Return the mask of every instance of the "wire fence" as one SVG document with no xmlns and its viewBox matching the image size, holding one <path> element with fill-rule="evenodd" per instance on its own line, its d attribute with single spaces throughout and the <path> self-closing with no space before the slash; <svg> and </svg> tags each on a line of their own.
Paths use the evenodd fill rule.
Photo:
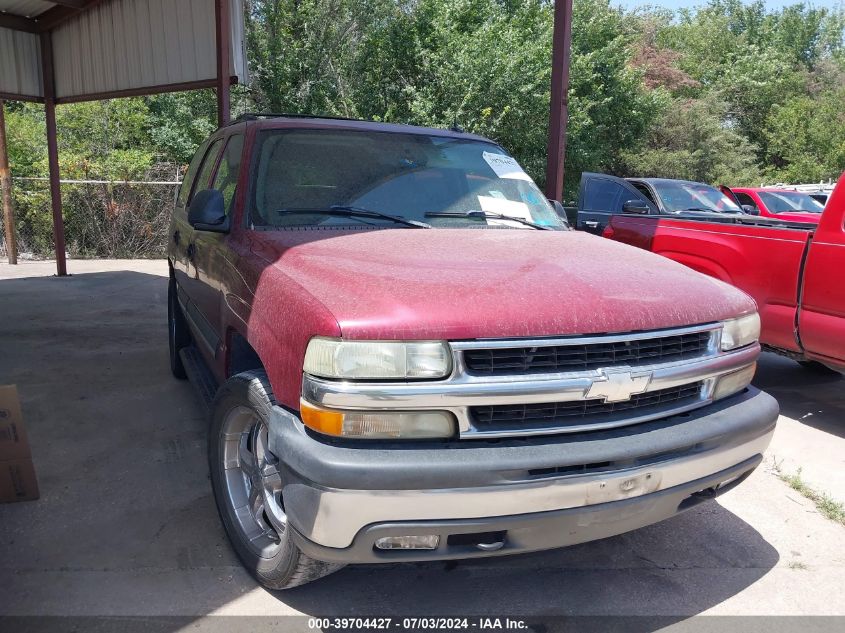
<svg viewBox="0 0 845 633">
<path fill-rule="evenodd" d="M 165 255 L 167 229 L 179 184 L 174 178 L 180 173 L 176 165 L 163 163 L 157 165 L 148 172 L 142 181 L 61 180 L 61 188 L 67 257 L 75 258 L 157 258 Z M 18 256 L 19 260 L 51 259 L 55 257 L 51 200 L 48 178 L 13 178 L 13 198 Z M 5 229 L 0 221 L 0 258 L 8 257 Z"/>
</svg>

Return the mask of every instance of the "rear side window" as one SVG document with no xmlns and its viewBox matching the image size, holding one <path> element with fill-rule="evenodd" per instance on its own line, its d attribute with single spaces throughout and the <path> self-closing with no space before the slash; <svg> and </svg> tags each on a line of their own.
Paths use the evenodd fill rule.
<svg viewBox="0 0 845 633">
<path fill-rule="evenodd" d="M 203 143 L 194 156 L 188 168 L 181 184 L 177 200 L 177 207 L 183 207 L 186 205 L 193 182 L 200 164 L 207 148 L 207 143 Z"/>
<path fill-rule="evenodd" d="M 193 194 L 204 189 L 208 188 L 210 180 L 222 146 L 223 139 L 217 139 L 210 146 L 205 155 L 204 159 L 192 188 L 192 192 L 186 203 L 190 204 Z"/>
<path fill-rule="evenodd" d="M 221 192 L 227 215 L 231 212 L 232 204 L 235 196 L 241 160 L 244 138 L 240 133 L 229 138 L 221 161 L 217 170 L 212 188 Z"/>
<path fill-rule="evenodd" d="M 584 208 L 585 210 L 609 213 L 615 213 L 619 211 L 620 201 L 626 189 L 619 184 L 609 180 L 601 178 L 595 178 L 588 181 L 586 187 Z"/>
</svg>

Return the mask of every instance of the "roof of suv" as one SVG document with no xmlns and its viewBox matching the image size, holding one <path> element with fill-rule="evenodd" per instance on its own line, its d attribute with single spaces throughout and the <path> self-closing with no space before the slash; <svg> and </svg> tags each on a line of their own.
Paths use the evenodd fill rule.
<svg viewBox="0 0 845 633">
<path fill-rule="evenodd" d="M 335 117 L 328 117 L 288 114 L 256 114 L 248 113 L 231 122 L 229 126 L 243 123 L 265 129 L 291 128 L 348 129 L 376 132 L 414 134 L 479 141 L 496 144 L 496 142 L 481 136 L 465 132 L 458 129 L 448 129 L 424 127 L 398 123 L 390 123 Z"/>
</svg>

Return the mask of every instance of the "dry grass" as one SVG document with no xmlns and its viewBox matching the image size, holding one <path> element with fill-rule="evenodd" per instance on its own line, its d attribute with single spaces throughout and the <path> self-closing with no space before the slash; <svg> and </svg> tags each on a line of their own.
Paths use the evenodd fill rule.
<svg viewBox="0 0 845 633">
<path fill-rule="evenodd" d="M 805 483 L 801 477 L 801 469 L 794 473 L 785 473 L 781 468 L 780 464 L 775 462 L 774 467 L 774 471 L 778 478 L 784 482 L 791 488 L 814 503 L 819 512 L 827 518 L 845 527 L 845 504 L 835 500 L 825 493 L 817 491 Z"/>
</svg>

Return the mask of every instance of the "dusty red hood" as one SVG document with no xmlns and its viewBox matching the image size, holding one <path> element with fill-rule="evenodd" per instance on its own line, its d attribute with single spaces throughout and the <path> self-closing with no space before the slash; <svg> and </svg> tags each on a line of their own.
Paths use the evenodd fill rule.
<svg viewBox="0 0 845 633">
<path fill-rule="evenodd" d="M 262 255 L 274 261 L 276 268 L 306 289 L 335 316 L 345 338 L 446 339 L 541 336 L 644 330 L 704 323 L 738 316 L 754 309 L 753 301 L 744 293 L 662 257 L 622 244 L 583 233 L 523 230 L 415 229 L 390 229 L 354 233 L 311 231 L 261 233 Z"/>
</svg>

